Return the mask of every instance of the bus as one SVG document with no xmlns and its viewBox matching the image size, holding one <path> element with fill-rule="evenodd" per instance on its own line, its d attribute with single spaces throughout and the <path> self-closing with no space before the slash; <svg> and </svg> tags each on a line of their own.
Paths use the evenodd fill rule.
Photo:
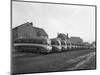
<svg viewBox="0 0 100 75">
<path fill-rule="evenodd" d="M 14 45 L 15 49 L 17 49 L 19 51 L 26 51 L 29 52 L 27 51 L 31 52 L 44 53 L 50 53 L 52 50 L 51 41 L 49 39 L 41 38 L 35 38 L 29 39 L 23 38 L 21 39 L 17 39 L 14 41 Z"/>
</svg>

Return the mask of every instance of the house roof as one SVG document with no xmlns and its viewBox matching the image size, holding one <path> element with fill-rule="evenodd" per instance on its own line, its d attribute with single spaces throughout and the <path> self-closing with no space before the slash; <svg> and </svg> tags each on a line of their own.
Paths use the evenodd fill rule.
<svg viewBox="0 0 100 75">
<path fill-rule="evenodd" d="M 27 22 L 25 23 L 13 28 L 14 29 L 18 28 L 22 26 L 28 25 L 33 26 L 32 21 L 31 23 Z"/>
<path fill-rule="evenodd" d="M 43 36 L 48 36 L 48 35 L 45 31 L 44 29 L 36 27 L 32 27 L 36 30 L 37 33 Z"/>
<path fill-rule="evenodd" d="M 14 30 L 22 26 L 28 25 L 32 27 L 34 29 L 35 29 L 38 35 L 47 36 L 49 35 L 45 32 L 45 30 L 44 29 L 36 27 L 33 26 L 32 21 L 31 23 L 27 22 L 28 23 L 25 23 L 21 25 L 14 28 L 12 29 Z"/>
</svg>

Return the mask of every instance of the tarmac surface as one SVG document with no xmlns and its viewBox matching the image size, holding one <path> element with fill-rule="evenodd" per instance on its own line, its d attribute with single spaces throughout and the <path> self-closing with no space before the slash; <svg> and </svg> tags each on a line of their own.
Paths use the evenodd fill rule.
<svg viewBox="0 0 100 75">
<path fill-rule="evenodd" d="M 33 73 L 48 72 L 64 71 L 82 70 L 95 69 L 96 69 L 96 55 L 95 50 L 91 50 L 87 49 L 89 50 L 75 50 L 69 51 L 58 53 L 42 54 L 26 53 L 20 53 L 12 55 L 13 56 L 12 59 L 12 72 L 17 74 L 20 73 Z"/>
</svg>

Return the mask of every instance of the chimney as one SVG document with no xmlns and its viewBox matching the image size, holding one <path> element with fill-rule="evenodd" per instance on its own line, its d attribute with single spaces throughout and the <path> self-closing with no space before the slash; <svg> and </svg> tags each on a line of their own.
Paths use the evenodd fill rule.
<svg viewBox="0 0 100 75">
<path fill-rule="evenodd" d="M 67 32 L 67 39 L 69 39 L 69 36 Z"/>
</svg>

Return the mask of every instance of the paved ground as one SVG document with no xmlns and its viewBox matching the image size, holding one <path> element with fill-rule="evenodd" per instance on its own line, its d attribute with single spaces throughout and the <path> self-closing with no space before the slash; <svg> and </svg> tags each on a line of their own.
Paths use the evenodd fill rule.
<svg viewBox="0 0 100 75">
<path fill-rule="evenodd" d="M 45 54 L 40 54 L 42 55 L 29 53 L 28 54 L 24 53 L 21 55 L 22 54 L 17 55 L 13 55 L 13 58 L 12 69 L 14 73 L 28 73 L 33 72 L 31 73 L 41 72 L 45 72 L 58 71 L 62 71 L 77 70 L 90 69 L 94 69 L 96 68 L 95 55 L 95 51 L 93 50 L 75 50 L 71 51 L 63 52 L 59 53 Z"/>
</svg>

